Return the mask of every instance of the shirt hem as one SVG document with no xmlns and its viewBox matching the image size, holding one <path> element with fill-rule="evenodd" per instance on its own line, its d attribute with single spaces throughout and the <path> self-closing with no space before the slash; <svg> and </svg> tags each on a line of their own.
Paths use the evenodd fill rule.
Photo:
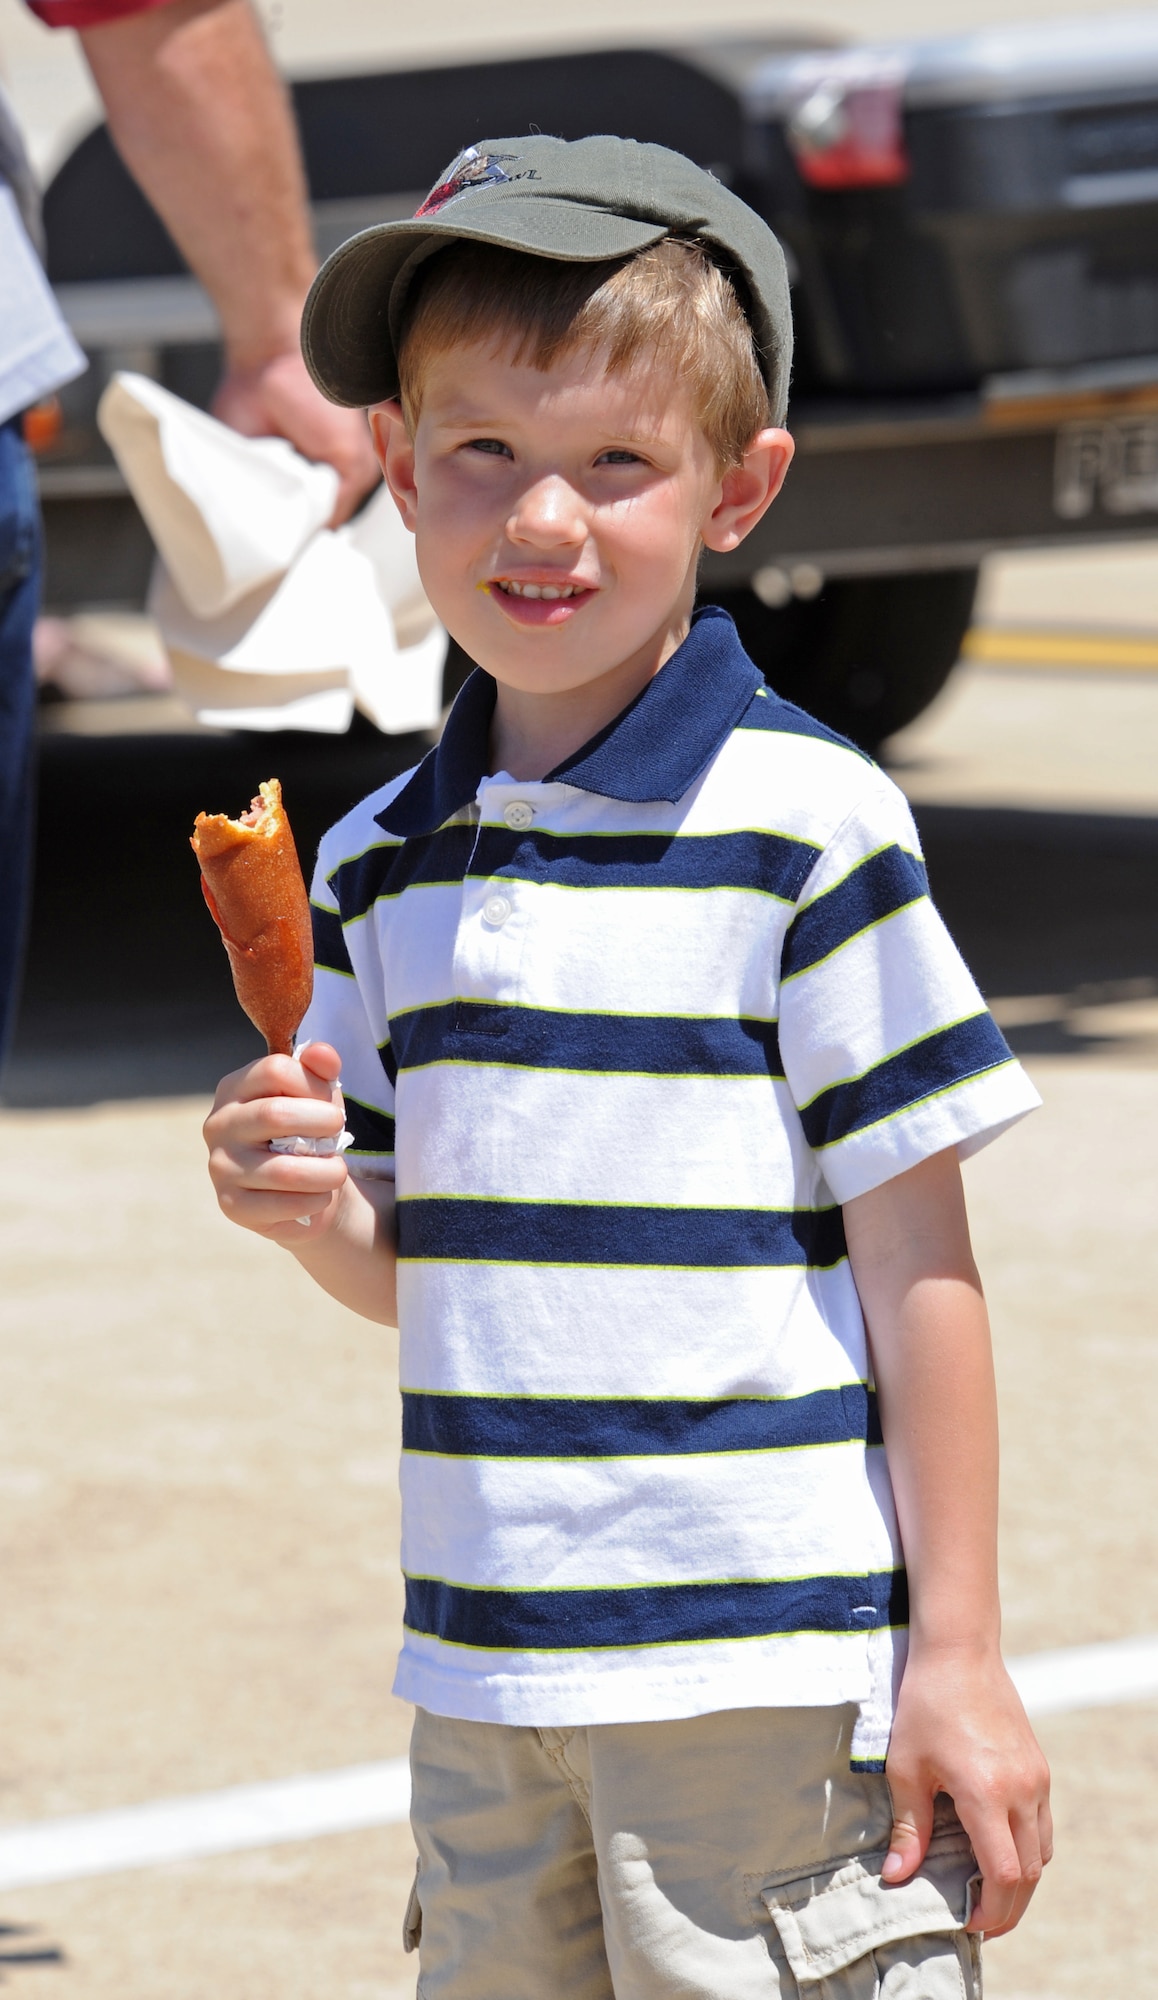
<svg viewBox="0 0 1158 2000">
<path fill-rule="evenodd" d="M 454 1719 L 531 1727 L 572 1727 L 680 1719 L 745 1707 L 827 1707 L 867 1701 L 873 1690 L 865 1633 L 798 1634 L 771 1650 L 754 1650 L 752 1641 L 743 1642 L 743 1658 L 736 1658 L 738 1648 L 721 1648 L 710 1670 L 695 1672 L 653 1658 L 646 1664 L 625 1664 L 621 1656 L 601 1666 L 589 1655 L 586 1670 L 573 1666 L 566 1672 L 535 1671 L 523 1656 L 507 1655 L 478 1671 L 463 1672 L 445 1662 L 438 1640 L 425 1642 L 438 1652 L 421 1653 L 422 1636 L 408 1633 L 394 1681 L 394 1694 L 431 1712 Z"/>
</svg>

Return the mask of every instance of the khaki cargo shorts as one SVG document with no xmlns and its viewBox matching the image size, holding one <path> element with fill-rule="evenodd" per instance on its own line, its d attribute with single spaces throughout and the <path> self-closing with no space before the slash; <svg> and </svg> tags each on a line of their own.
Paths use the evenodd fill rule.
<svg viewBox="0 0 1158 2000">
<path fill-rule="evenodd" d="M 884 1777 L 848 1771 L 852 1707 L 728 1711 L 675 1722 L 541 1729 L 463 1722 L 418 1711 L 412 1740 L 413 1824 L 420 1859 L 403 1931 L 407 1951 L 418 1950 L 420 2000 L 981 2000 L 979 1941 L 964 1934 L 977 1864 L 949 1801 L 939 1800 L 933 1844 L 919 1876 L 897 1888 L 879 1880 L 892 1820 Z"/>
</svg>

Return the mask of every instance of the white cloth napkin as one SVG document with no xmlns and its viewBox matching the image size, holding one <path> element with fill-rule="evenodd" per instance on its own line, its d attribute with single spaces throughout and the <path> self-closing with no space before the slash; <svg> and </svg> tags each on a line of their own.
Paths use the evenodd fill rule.
<svg viewBox="0 0 1158 2000">
<path fill-rule="evenodd" d="M 183 601 L 196 616 L 213 619 L 260 586 L 284 574 L 315 533 L 328 522 L 337 498 L 340 477 L 331 466 L 310 464 L 284 439 L 247 439 L 140 374 L 121 372 L 113 376 L 101 399 L 97 412 L 100 430 L 113 451 Z"/>
<path fill-rule="evenodd" d="M 356 519 L 333 532 L 326 527 L 338 487 L 332 467 L 311 465 L 282 440 L 247 440 L 141 375 L 115 375 L 100 403 L 99 422 L 160 551 L 148 602 L 169 652 L 175 685 L 200 719 L 210 725 L 261 730 L 299 728 L 338 734 L 348 728 L 355 705 L 386 733 L 433 729 L 439 718 L 447 638 L 423 593 L 411 538 L 385 488 L 379 490 Z"/>
</svg>

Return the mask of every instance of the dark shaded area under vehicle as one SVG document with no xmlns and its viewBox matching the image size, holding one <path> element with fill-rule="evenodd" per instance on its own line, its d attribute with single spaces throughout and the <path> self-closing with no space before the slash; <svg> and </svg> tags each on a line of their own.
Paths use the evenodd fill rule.
<svg viewBox="0 0 1158 2000">
<path fill-rule="evenodd" d="M 40 1106 L 209 1091 L 222 1074 L 261 1053 L 258 1038 L 236 1006 L 225 954 L 201 899 L 188 837 L 198 809 L 238 811 L 264 776 L 282 778 L 303 862 L 309 867 L 318 837 L 350 804 L 422 754 L 420 739 L 384 738 L 360 722 L 345 740 L 295 734 L 262 738 L 176 736 L 156 739 L 51 737 L 43 745 L 36 884 L 26 992 L 2 1095 L 10 1105 Z M 1158 930 L 1137 920 L 1158 901 L 1158 820 L 1109 815 L 922 806 L 917 813 L 935 897 L 987 996 L 1057 994 L 1078 1003 L 1158 992 Z M 1047 1022 L 1008 1032 L 1018 1052 L 1080 1053 L 1088 1042 Z"/>
</svg>

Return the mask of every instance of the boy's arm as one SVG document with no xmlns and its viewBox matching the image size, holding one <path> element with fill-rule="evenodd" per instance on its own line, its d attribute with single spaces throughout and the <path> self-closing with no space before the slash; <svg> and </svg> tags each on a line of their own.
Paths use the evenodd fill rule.
<svg viewBox="0 0 1158 2000">
<path fill-rule="evenodd" d="M 928 1847 L 936 1792 L 950 1794 L 977 1856 L 984 1887 L 968 1928 L 993 1936 L 1018 1923 L 1052 1850 L 1047 1767 L 1001 1659 L 997 1567 L 997 1421 L 987 1313 L 972 1255 L 957 1157 L 952 1148 L 843 1205 L 849 1256 L 869 1331 L 883 1431 L 910 1583 L 911 1643 L 886 1765 L 895 1821 L 883 1879 L 895 1882 L 912 1875 Z"/>
<path fill-rule="evenodd" d="M 209 1171 L 221 1208 L 230 1220 L 288 1249 L 322 1288 L 364 1318 L 395 1325 L 394 1183 L 351 1178 L 342 1158 L 287 1155 L 268 1150 L 274 1137 L 337 1137 L 344 1125 L 344 1110 L 338 1082 L 341 1060 L 330 1045 L 314 1041 L 296 1058 L 270 1055 L 224 1078 L 203 1131 L 210 1154 Z"/>
</svg>

